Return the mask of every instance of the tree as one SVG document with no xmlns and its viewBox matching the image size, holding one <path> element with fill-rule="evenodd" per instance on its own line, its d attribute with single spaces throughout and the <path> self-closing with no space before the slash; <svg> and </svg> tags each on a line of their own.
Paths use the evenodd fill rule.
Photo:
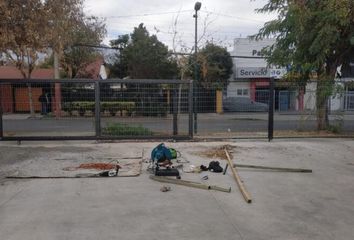
<svg viewBox="0 0 354 240">
<path fill-rule="evenodd" d="M 30 0 L 26 1 L 16 0 L 9 0 L 0 2 L 0 20 L 1 24 L 0 31 L 0 53 L 3 53 L 6 57 L 11 62 L 18 68 L 25 79 L 30 79 L 40 53 L 46 52 L 46 42 L 44 36 L 45 36 L 46 22 L 44 6 L 40 0 Z M 31 117 L 34 116 L 34 111 L 31 86 L 29 83 L 28 88 Z"/>
<path fill-rule="evenodd" d="M 131 78 L 136 79 L 142 78 L 151 79 L 172 78 L 177 77 L 178 72 L 177 65 L 174 59 L 172 59 L 171 54 L 166 46 L 161 42 L 157 39 L 156 35 L 150 35 L 149 33 L 143 24 L 141 24 L 135 28 L 132 34 L 130 34 L 130 39 L 128 44 L 121 53 L 121 61 L 124 61 L 127 67 L 127 73 Z"/>
<path fill-rule="evenodd" d="M 230 55 L 226 48 L 217 45 L 213 43 L 207 43 L 199 52 L 197 58 L 197 62 L 199 71 L 198 75 L 200 76 L 199 80 L 203 87 L 207 89 L 221 89 L 228 84 L 228 80 L 232 72 L 233 63 Z"/>
<path fill-rule="evenodd" d="M 47 52 L 50 47 L 57 55 L 62 55 L 63 50 L 71 46 L 77 41 L 82 39 L 82 33 L 85 33 L 85 40 L 89 39 L 93 39 L 97 41 L 102 38 L 105 32 L 104 25 L 92 17 L 87 17 L 83 12 L 83 0 L 68 0 L 64 1 L 48 0 L 10 0 L 5 0 L 0 2 L 0 53 L 4 53 L 7 57 L 21 72 L 24 78 L 29 79 L 37 64 L 38 57 L 40 53 Z M 31 88 L 29 84 L 29 94 L 30 110 L 32 117 L 34 114 L 33 102 Z M 58 61 L 54 57 L 54 65 Z"/>
<path fill-rule="evenodd" d="M 116 58 L 115 62 L 109 66 L 110 70 L 111 76 L 115 77 L 122 78 L 126 77 L 128 75 L 127 70 L 127 61 L 125 61 L 124 56 L 122 53 L 125 49 L 128 46 L 130 37 L 129 34 L 124 34 L 126 35 L 121 35 L 116 39 L 110 41 L 111 48 L 112 47 L 118 49 L 118 51 L 120 52 L 116 53 L 115 59 Z"/>
<path fill-rule="evenodd" d="M 71 78 L 75 77 L 79 71 L 85 68 L 85 67 L 99 56 L 98 50 L 90 48 L 84 45 L 99 45 L 106 31 L 105 26 L 100 20 L 95 17 L 89 17 L 81 20 L 74 28 L 70 30 L 72 36 L 70 41 L 71 43 L 66 46 L 63 52 L 63 56 L 61 59 L 61 64 L 65 71 L 67 77 Z"/>
<path fill-rule="evenodd" d="M 354 2 L 351 0 L 328 0 L 324 1 L 314 0 L 307 1 L 301 0 L 292 1 L 288 0 L 269 0 L 267 4 L 262 8 L 257 10 L 261 13 L 278 12 L 278 18 L 266 23 L 254 37 L 258 39 L 271 36 L 276 37 L 277 43 L 263 50 L 269 63 L 274 65 L 287 66 L 291 69 L 287 77 L 295 77 L 295 81 L 306 84 L 311 75 L 317 75 L 316 110 L 317 108 L 317 127 L 319 131 L 328 128 L 328 100 L 333 90 L 335 76 L 337 67 L 342 64 L 348 64 L 350 55 L 353 54 L 354 44 Z"/>
</svg>

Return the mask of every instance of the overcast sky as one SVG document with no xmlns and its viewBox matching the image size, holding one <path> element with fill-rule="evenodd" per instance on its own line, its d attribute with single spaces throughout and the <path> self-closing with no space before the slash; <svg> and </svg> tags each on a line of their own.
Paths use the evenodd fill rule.
<svg viewBox="0 0 354 240">
<path fill-rule="evenodd" d="M 185 0 L 133 0 L 129 1 L 125 0 L 86 0 L 85 7 L 86 13 L 92 15 L 105 18 L 108 32 L 105 43 L 121 34 L 131 33 L 134 27 L 138 26 L 140 23 L 144 23 L 151 34 L 156 34 L 159 40 L 165 43 L 171 48 L 173 47 L 173 36 L 176 35 L 175 46 L 175 50 L 181 51 L 181 46 L 193 47 L 194 41 L 194 19 L 193 17 L 195 1 Z M 198 36 L 202 33 L 204 22 L 209 23 L 205 36 L 201 41 L 200 45 L 206 40 L 213 41 L 232 49 L 232 42 L 235 37 L 244 37 L 256 33 L 261 26 L 267 21 L 275 17 L 274 16 L 255 13 L 255 9 L 263 6 L 268 0 L 213 0 L 200 0 L 202 7 L 198 15 Z M 174 27 L 177 18 L 176 30 L 177 34 L 174 34 L 175 30 Z"/>
</svg>

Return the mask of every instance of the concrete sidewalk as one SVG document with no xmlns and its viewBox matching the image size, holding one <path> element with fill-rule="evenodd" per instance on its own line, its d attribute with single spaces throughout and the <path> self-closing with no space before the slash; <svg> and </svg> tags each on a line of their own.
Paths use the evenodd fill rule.
<svg viewBox="0 0 354 240">
<path fill-rule="evenodd" d="M 354 141 L 337 139 L 318 140 L 276 141 L 271 143 L 259 141 L 203 143 L 167 143 L 181 152 L 183 157 L 194 165 L 207 164 L 212 160 L 199 154 L 213 147 L 228 144 L 234 145 L 234 162 L 272 166 L 311 168 L 314 173 L 287 173 L 238 169 L 242 179 L 253 198 L 253 204 L 247 204 L 242 197 L 229 171 L 226 175 L 208 172 L 198 174 L 182 173 L 182 179 L 197 181 L 206 174 L 210 177 L 205 183 L 232 187 L 231 193 L 200 190 L 181 186 L 171 185 L 172 191 L 164 193 L 158 191 L 163 184 L 149 180 L 145 162 L 141 176 L 132 178 L 70 179 L 24 180 L 10 180 L 0 179 L 0 235 L 2 240 L 93 239 L 148 239 L 224 239 L 228 240 L 247 239 L 253 240 L 264 239 L 304 239 L 319 240 L 334 239 L 343 240 L 352 239 L 354 235 L 354 173 Z M 152 148 L 159 143 L 114 143 L 98 144 L 91 142 L 58 142 L 44 143 L 38 142 L 28 143 L 18 146 L 13 143 L 0 143 L 0 176 L 4 176 L 15 170 L 17 166 L 30 166 L 35 161 L 47 159 L 48 168 L 55 159 L 69 158 L 73 154 L 81 154 L 83 159 L 98 153 L 105 157 L 108 151 L 116 157 L 139 154 L 144 149 L 146 160 Z M 219 160 L 224 168 L 226 162 Z"/>
</svg>

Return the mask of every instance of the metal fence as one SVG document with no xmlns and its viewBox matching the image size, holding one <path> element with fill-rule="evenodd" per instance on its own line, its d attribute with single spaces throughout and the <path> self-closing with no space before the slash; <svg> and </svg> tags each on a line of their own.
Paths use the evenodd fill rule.
<svg viewBox="0 0 354 240">
<path fill-rule="evenodd" d="M 341 92 L 334 92 L 328 103 L 328 115 L 329 127 L 324 131 L 317 131 L 317 121 L 316 98 L 317 87 L 315 82 L 310 82 L 305 86 L 301 87 L 271 79 L 230 82 L 227 86 L 206 87 L 201 84 L 194 86 L 192 81 L 170 80 L 95 80 L 89 79 L 71 80 L 29 80 L 12 79 L 8 80 L 0 80 L 1 117 L 0 126 L 0 136 L 2 140 L 87 139 L 147 139 L 151 138 L 162 139 L 167 138 L 184 139 L 196 137 L 203 138 L 267 138 L 271 140 L 274 137 L 301 137 L 354 136 L 354 91 L 344 83 L 340 83 L 343 87 Z"/>
<path fill-rule="evenodd" d="M 320 131 L 317 130 L 317 111 L 316 107 L 317 85 L 317 81 L 310 81 L 304 86 L 300 86 L 293 82 L 286 82 L 278 80 L 274 80 L 274 86 L 271 79 L 239 79 L 230 83 L 226 86 L 215 88 L 213 93 L 211 89 L 204 90 L 202 86 L 196 90 L 200 92 L 210 92 L 208 101 L 199 98 L 197 105 L 208 106 L 209 112 L 205 111 L 198 111 L 197 123 L 198 127 L 198 136 L 207 137 L 248 138 L 296 137 L 313 137 L 354 136 L 354 92 L 348 86 L 348 82 L 336 82 L 333 93 L 328 102 L 328 119 L 329 125 L 327 129 Z M 205 95 L 204 93 L 200 93 L 197 95 Z"/>
<path fill-rule="evenodd" d="M 39 140 L 50 139 L 54 140 L 67 139 L 114 139 L 181 138 L 192 138 L 192 81 L 168 80 L 100 80 L 83 79 L 77 80 L 28 80 L 10 79 L 1 81 L 0 85 L 1 93 L 1 127 L 0 132 L 2 140 Z"/>
</svg>

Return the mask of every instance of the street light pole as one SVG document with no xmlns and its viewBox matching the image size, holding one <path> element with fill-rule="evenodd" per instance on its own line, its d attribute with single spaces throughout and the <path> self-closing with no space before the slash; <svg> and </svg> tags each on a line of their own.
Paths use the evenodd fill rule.
<svg viewBox="0 0 354 240">
<path fill-rule="evenodd" d="M 198 42 L 197 35 L 197 27 L 198 11 L 199 11 L 201 7 L 201 3 L 200 2 L 196 2 L 194 7 L 195 11 L 195 13 L 193 16 L 195 19 L 195 34 L 194 59 L 194 88 L 193 86 L 194 92 L 193 106 L 194 118 L 194 132 L 196 135 L 197 131 L 197 125 L 198 127 L 197 120 L 197 95 L 198 91 L 197 87 L 198 87 L 197 83 L 198 79 L 198 75 L 197 56 L 197 40 Z"/>
</svg>

